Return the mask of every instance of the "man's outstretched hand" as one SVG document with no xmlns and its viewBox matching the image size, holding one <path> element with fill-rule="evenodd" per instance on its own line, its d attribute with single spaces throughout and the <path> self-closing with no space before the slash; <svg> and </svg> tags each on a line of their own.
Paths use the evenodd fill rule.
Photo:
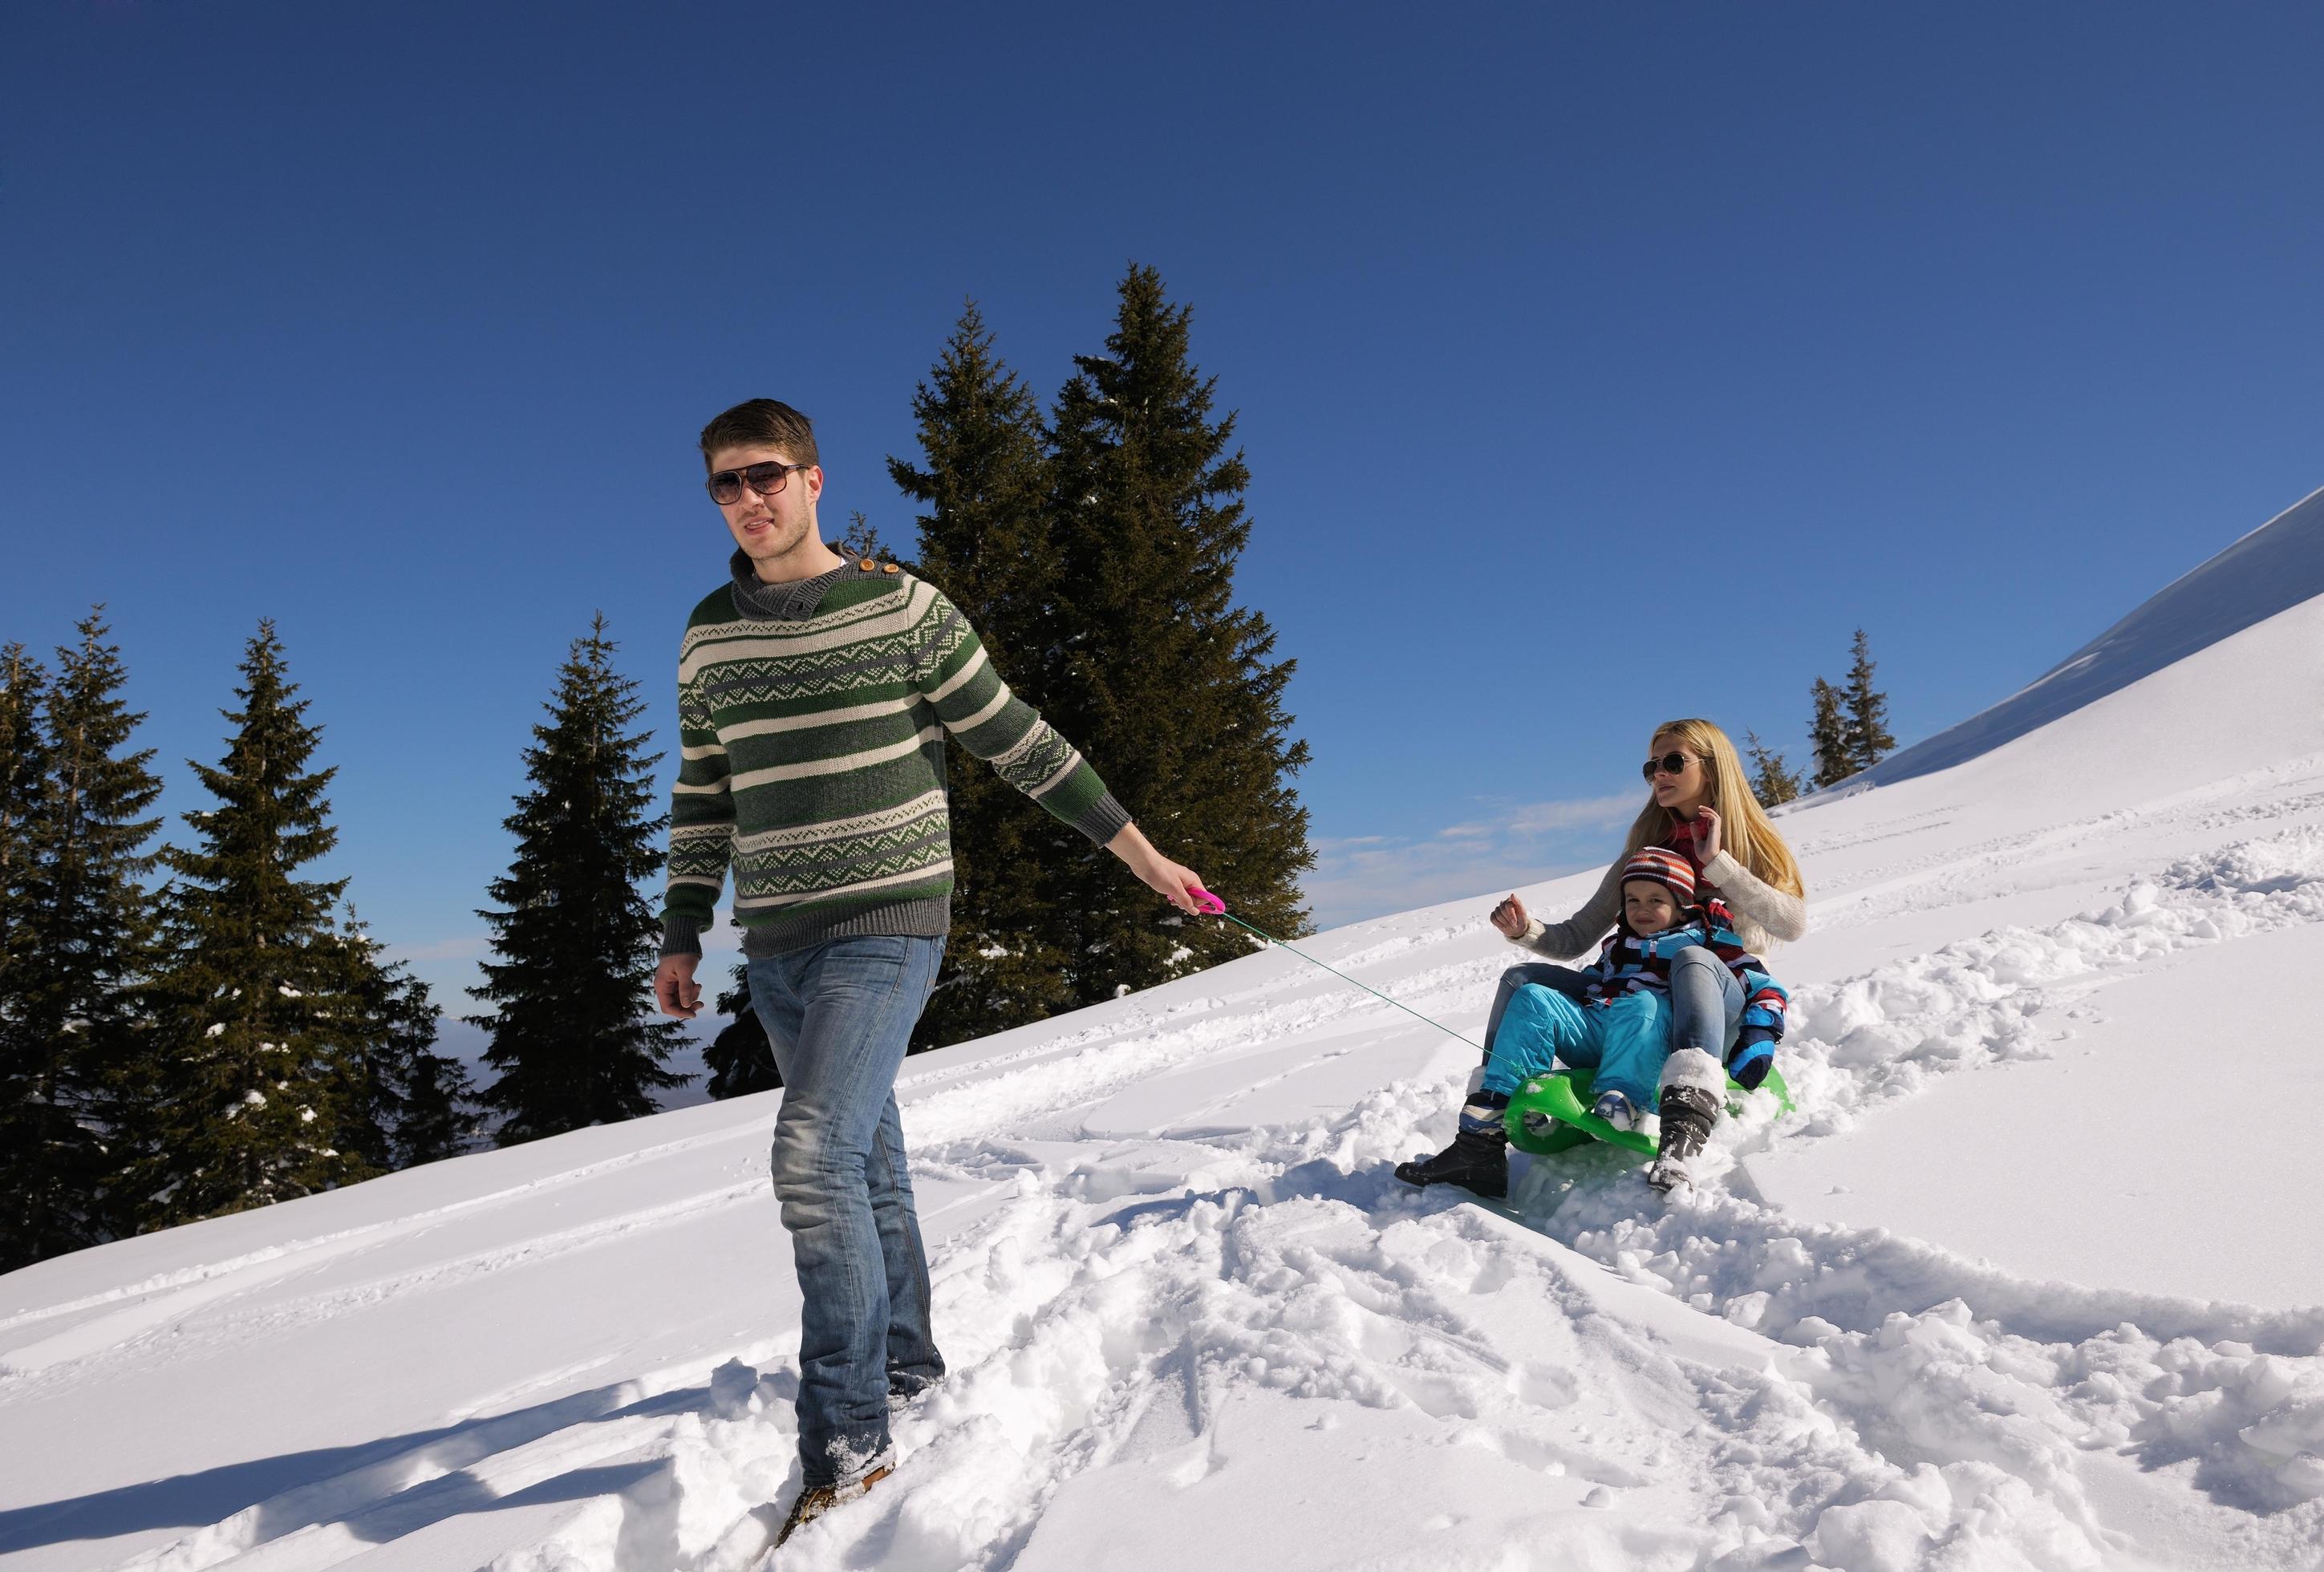
<svg viewBox="0 0 2324 1572">
<path fill-rule="evenodd" d="M 1184 911 L 1195 915 L 1201 912 L 1191 893 L 1203 887 L 1200 874 L 1165 857 L 1150 844 L 1134 823 L 1124 826 L 1107 845 L 1107 849 L 1122 860 L 1142 880 Z"/>
<path fill-rule="evenodd" d="M 673 954 L 661 958 L 654 977 L 654 992 L 658 1006 L 664 1015 L 682 1019 L 691 1019 L 699 1013 L 701 991 L 694 978 L 700 961 L 699 954 Z"/>
</svg>

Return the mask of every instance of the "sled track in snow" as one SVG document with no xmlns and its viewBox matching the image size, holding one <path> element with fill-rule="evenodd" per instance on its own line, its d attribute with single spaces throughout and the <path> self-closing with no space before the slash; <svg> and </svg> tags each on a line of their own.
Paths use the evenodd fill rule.
<svg viewBox="0 0 2324 1572">
<path fill-rule="evenodd" d="M 1959 848 L 1921 852 L 1859 872 L 1853 895 L 1818 906 L 1819 930 L 1855 927 L 1903 913 L 1949 904 L 1948 897 L 2013 885 L 2015 873 L 2035 853 L 2080 846 L 2106 836 L 2183 826 L 2204 832 L 2237 829 L 2283 818 L 2312 815 L 2324 807 L 2324 792 L 2313 789 L 2324 777 L 2324 756 L 2287 760 L 2256 772 L 2190 791 L 2165 801 L 2108 812 L 2060 824 L 2049 824 Z M 1803 858 L 1888 840 L 1910 840 L 1950 823 L 1958 810 L 1937 809 L 1873 832 L 1838 833 L 1803 838 L 1796 850 Z"/>
<path fill-rule="evenodd" d="M 1006 1197 L 931 1262 L 954 1378 L 897 1422 L 907 1466 L 888 1492 L 803 1537 L 788 1564 L 1006 1567 L 1027 1551 L 1047 1505 L 1076 1477 L 1126 1457 L 1168 1454 L 1200 1470 L 1207 1415 L 1240 1393 L 1274 1392 L 1424 1415 L 1448 1438 L 1531 1470 L 1547 1500 L 1664 1487 L 1694 1503 L 1654 1546 L 1609 1540 L 1609 1551 L 1740 1568 L 1809 1553 L 1846 1566 L 2099 1567 L 2182 1564 L 2110 1527 L 2106 1503 L 2155 1472 L 2190 1483 L 2181 1529 L 2214 1566 L 2306 1567 L 2324 1529 L 2324 1310 L 2282 1312 L 2032 1282 L 1879 1230 L 1801 1224 L 1741 1197 L 1707 1190 L 1657 1209 L 1633 1167 L 1583 1156 L 1577 1181 L 1526 1225 L 1388 1180 L 1387 1165 L 1440 1135 L 1461 1092 L 1452 1082 L 1388 1086 L 1339 1114 L 1213 1139 L 1121 1141 L 1093 1172 L 1089 1151 L 1008 1135 L 1213 1053 L 1295 1039 L 1380 1005 L 1320 996 L 1220 1022 L 1200 1007 L 1040 1045 L 996 1076 L 927 1091 L 908 1116 L 931 1170 L 1007 1181 Z M 613 1485 L 542 1543 L 502 1558 L 509 1572 L 660 1565 L 714 1572 L 751 1565 L 768 1527 L 762 1505 L 793 1488 L 791 1328 L 776 1328 L 725 1361 L 618 1383 L 409 1447 L 254 1506 L 124 1566 L 321 1568 L 419 1527 L 585 1467 Z M 2160 956 L 2324 918 L 2324 829 L 2304 824 L 2164 868 L 2104 910 L 2042 929 L 2006 929 L 1799 992 L 1786 1063 L 1801 1113 L 1771 1129 L 1763 1107 L 1721 1141 L 1814 1142 L 1943 1076 L 2045 1053 L 2075 1000 Z M 1489 961 L 1433 969 L 1397 985 L 1405 998 L 1485 986 L 1499 967 Z M 1671 1321 L 1608 1299 L 1606 1273 L 1667 1298 Z M 736 1204 L 756 1183 L 703 1196 L 702 1205 Z"/>
<path fill-rule="evenodd" d="M 2036 1284 L 1883 1231 L 1801 1226 L 1739 1197 L 1705 1192 L 1657 1213 L 1633 1170 L 1603 1163 L 1527 1236 L 1481 1209 L 1402 1190 L 1382 1173 L 1457 1101 L 1457 1087 L 1389 1087 L 1344 1115 L 1223 1142 L 1167 1142 L 1202 1191 L 1076 1201 L 1074 1172 L 1005 1144 L 961 1139 L 946 1163 L 1016 1171 L 1021 1193 L 936 1263 L 948 1325 L 1010 1328 L 984 1347 L 962 1346 L 955 1382 L 898 1432 L 911 1451 L 913 1488 L 872 1522 L 827 1530 L 835 1559 L 873 1540 L 903 1563 L 1006 1565 L 1059 1485 L 1127 1447 L 1160 1388 L 1191 1378 L 1214 1390 L 1248 1384 L 1381 1406 L 1412 1403 L 1502 1454 L 1609 1490 L 1674 1476 L 1702 1500 L 1706 1558 L 1809 1542 L 1851 1560 L 1952 1545 L 1969 1565 L 2117 1566 L 2135 1552 L 2090 1504 L 2085 1459 L 2134 1456 L 2149 1469 L 2185 1462 L 2209 1502 L 2223 1565 L 2293 1566 L 2324 1527 L 2324 1485 L 2298 1456 L 2324 1435 L 2324 1312 L 2273 1313 L 2172 1298 Z M 2063 1006 L 2157 955 L 2324 917 L 2324 832 L 2304 827 L 2173 866 L 2107 910 L 2043 930 L 2006 930 L 1803 994 L 1794 1140 L 1816 1140 L 1937 1075 L 2043 1053 Z M 1597 1310 L 1573 1264 L 1542 1238 L 1722 1321 L 1778 1339 L 1783 1356 L 1758 1371 L 1680 1356 Z M 1546 1374 L 1609 1364 L 1646 1376 L 1608 1403 L 1617 1412 L 1685 1407 L 1694 1419 L 1673 1442 L 1577 1435 L 1563 1415 L 1585 1395 Z M 1504 1296 L 1533 1302 L 1519 1337 L 1480 1323 L 1477 1301 Z M 761 1470 L 788 1464 L 788 1414 L 770 1411 Z M 1015 1397 L 1029 1375 L 1053 1400 L 1030 1424 Z M 534 1565 L 591 1558 L 585 1529 Z M 1573 1337 L 1570 1357 L 1542 1357 L 1545 1326 Z"/>
</svg>

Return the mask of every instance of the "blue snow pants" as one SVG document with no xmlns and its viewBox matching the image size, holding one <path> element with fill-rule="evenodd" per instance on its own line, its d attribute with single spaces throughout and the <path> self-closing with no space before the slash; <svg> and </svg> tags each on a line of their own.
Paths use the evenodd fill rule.
<svg viewBox="0 0 2324 1572">
<path fill-rule="evenodd" d="M 1674 987 L 1689 1003 L 1690 1038 L 1700 1033 L 1705 1041 L 1679 1043 L 1671 995 L 1642 989 L 1620 994 L 1602 1006 L 1585 1005 L 1551 986 L 1527 982 L 1513 989 L 1490 1039 L 1491 1048 L 1481 1083 L 1482 1090 L 1511 1096 L 1526 1077 L 1544 1073 L 1557 1065 L 1595 1069 L 1594 1090 L 1621 1090 L 1642 1110 L 1656 1108 L 1663 1064 L 1675 1046 L 1700 1047 L 1719 1060 L 1736 1039 L 1745 1002 L 1739 982 L 1705 950 L 1689 949 L 1674 968 Z M 1717 1039 L 1690 1024 L 1697 1019 L 1716 1023 Z"/>
<path fill-rule="evenodd" d="M 1595 1069 L 1595 1091 L 1620 1090 L 1642 1109 L 1654 1107 L 1663 1062 L 1670 1051 L 1671 1007 L 1666 995 L 1651 991 L 1628 991 L 1602 1006 L 1586 1006 L 1546 987 L 1529 983 L 1518 988 L 1509 1003 L 1481 1084 L 1484 1090 L 1508 1096 L 1529 1076 L 1544 1073 L 1558 1064 Z"/>
</svg>

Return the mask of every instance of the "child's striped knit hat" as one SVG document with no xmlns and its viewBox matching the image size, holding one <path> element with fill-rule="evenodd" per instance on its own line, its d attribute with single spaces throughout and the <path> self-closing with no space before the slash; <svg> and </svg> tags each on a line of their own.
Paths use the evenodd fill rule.
<svg viewBox="0 0 2324 1572">
<path fill-rule="evenodd" d="M 1646 847 L 1635 853 L 1623 867 L 1620 882 L 1626 884 L 1634 879 L 1656 882 L 1670 889 L 1682 909 L 1696 904 L 1696 878 L 1692 864 L 1681 853 L 1661 847 Z"/>
</svg>

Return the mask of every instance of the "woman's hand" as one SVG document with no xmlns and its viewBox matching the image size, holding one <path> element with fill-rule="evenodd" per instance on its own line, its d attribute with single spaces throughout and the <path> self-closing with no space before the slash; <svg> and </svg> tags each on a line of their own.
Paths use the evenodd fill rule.
<svg viewBox="0 0 2324 1572">
<path fill-rule="evenodd" d="M 1530 924 L 1530 919 L 1521 901 L 1512 893 L 1497 906 L 1490 915 L 1490 921 L 1494 927 L 1506 937 L 1512 940 L 1521 940 Z"/>
<path fill-rule="evenodd" d="M 1699 809 L 1696 817 L 1696 842 L 1701 863 L 1707 866 L 1722 850 L 1720 818 L 1716 810 L 1705 805 Z"/>
</svg>

